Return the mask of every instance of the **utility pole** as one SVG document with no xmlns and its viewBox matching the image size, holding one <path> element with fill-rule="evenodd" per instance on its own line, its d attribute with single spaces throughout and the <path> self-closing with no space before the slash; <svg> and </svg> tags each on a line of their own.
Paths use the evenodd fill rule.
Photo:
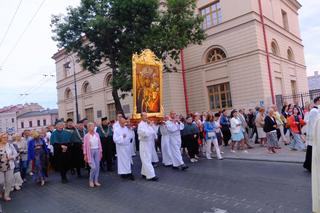
<svg viewBox="0 0 320 213">
<path fill-rule="evenodd" d="M 80 119 L 79 118 L 78 100 L 77 89 L 76 73 L 75 68 L 75 61 L 73 55 L 72 57 L 72 53 L 71 53 L 67 56 L 71 59 L 70 61 L 72 61 L 73 71 L 74 84 L 75 96 L 75 101 L 76 117 L 76 122 L 78 123 Z M 70 62 L 69 62 L 65 68 L 66 68 L 70 69 L 71 67 L 70 66 Z"/>
</svg>

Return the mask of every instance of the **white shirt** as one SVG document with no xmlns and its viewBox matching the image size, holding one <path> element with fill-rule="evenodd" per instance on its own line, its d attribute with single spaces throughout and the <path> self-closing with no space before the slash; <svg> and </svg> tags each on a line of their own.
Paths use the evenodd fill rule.
<svg viewBox="0 0 320 213">
<path fill-rule="evenodd" d="M 93 149 L 99 149 L 99 141 L 95 134 L 94 135 L 90 135 L 90 141 L 89 139 L 90 143 L 90 148 Z"/>
<path fill-rule="evenodd" d="M 231 128 L 230 127 L 231 133 L 240 133 L 241 131 L 241 122 L 238 118 L 234 117 L 230 120 Z"/>
</svg>

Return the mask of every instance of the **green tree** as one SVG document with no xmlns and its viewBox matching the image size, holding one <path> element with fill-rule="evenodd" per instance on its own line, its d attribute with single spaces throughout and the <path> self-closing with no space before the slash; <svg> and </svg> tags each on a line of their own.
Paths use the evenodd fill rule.
<svg viewBox="0 0 320 213">
<path fill-rule="evenodd" d="M 129 92 L 132 88 L 132 75 L 131 62 L 132 54 L 136 52 L 141 52 L 144 48 L 149 48 L 154 51 L 159 58 L 165 60 L 169 58 L 175 62 L 174 64 L 164 64 L 167 71 L 176 71 L 175 64 L 180 64 L 180 50 L 187 47 L 190 44 L 200 44 L 205 37 L 204 32 L 201 27 L 202 18 L 194 13 L 196 7 L 195 0 L 167 0 L 165 4 L 159 2 L 159 0 L 82 0 L 79 6 L 74 8 L 68 7 L 66 15 L 53 15 L 51 24 L 53 35 L 53 40 L 57 41 L 59 48 L 63 48 L 69 53 L 76 53 L 80 59 L 83 67 L 94 74 L 98 72 L 101 65 L 106 62 L 112 71 L 112 94 L 117 112 L 123 112 L 120 100 L 124 95 L 119 96 L 119 92 Z"/>
</svg>

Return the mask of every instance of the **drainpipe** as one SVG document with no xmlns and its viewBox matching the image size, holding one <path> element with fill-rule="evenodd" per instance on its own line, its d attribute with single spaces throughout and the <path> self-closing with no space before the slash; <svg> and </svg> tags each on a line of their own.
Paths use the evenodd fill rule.
<svg viewBox="0 0 320 213">
<path fill-rule="evenodd" d="M 271 72 L 270 57 L 268 48 L 268 44 L 267 39 L 265 26 L 263 13 L 262 8 L 262 1 L 260 0 L 258 0 L 259 6 L 260 19 L 261 21 L 263 33 L 265 47 L 267 62 L 268 71 L 269 79 L 270 89 L 272 100 L 272 104 L 275 104 L 274 90 L 273 87 L 272 76 Z"/>
<path fill-rule="evenodd" d="M 186 114 L 189 114 L 188 99 L 187 93 L 186 82 L 185 70 L 184 57 L 184 52 L 182 48 L 180 52 L 181 58 L 181 66 L 182 70 L 183 84 L 184 92 L 185 100 Z"/>
</svg>

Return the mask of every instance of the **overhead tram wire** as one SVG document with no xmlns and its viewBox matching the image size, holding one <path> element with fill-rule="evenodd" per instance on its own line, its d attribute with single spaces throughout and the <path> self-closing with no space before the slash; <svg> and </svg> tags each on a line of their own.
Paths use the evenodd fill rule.
<svg viewBox="0 0 320 213">
<path fill-rule="evenodd" d="M 22 102 L 26 100 L 27 97 L 31 97 L 30 96 L 33 92 L 34 91 L 40 88 L 51 80 L 53 79 L 50 77 L 54 77 L 54 75 L 52 74 L 47 75 L 45 78 L 44 76 L 45 80 L 35 87 L 34 86 L 33 91 L 31 91 L 26 95 L 23 97 Z"/>
<path fill-rule="evenodd" d="M 20 0 L 11 19 L 7 28 L 5 32 L 3 37 L 2 38 L 0 42 L 0 50 L 1 48 L 1 47 L 5 40 L 11 27 L 18 12 L 20 7 L 23 0 Z"/>
<path fill-rule="evenodd" d="M 46 81 L 46 77 L 44 75 L 40 80 L 35 83 L 28 89 L 19 94 L 19 98 L 17 99 L 18 101 L 24 99 L 24 96 L 26 96 L 32 91 L 36 88 L 37 88 L 38 85 L 44 83 L 42 82 Z"/>
<path fill-rule="evenodd" d="M 27 96 L 30 97 L 29 95 L 33 93 L 34 91 L 38 89 L 46 83 L 50 81 L 51 80 L 53 79 L 50 77 L 55 77 L 55 75 L 51 73 L 48 74 L 44 74 L 42 79 L 38 82 L 31 88 L 24 93 L 20 95 L 23 95 L 21 96 L 20 97 L 22 102 L 26 100 Z"/>
<path fill-rule="evenodd" d="M 4 59 L 0 65 L 0 67 L 4 67 L 4 66 L 8 59 L 14 51 L 20 42 L 24 35 L 27 31 L 28 29 L 31 25 L 37 15 L 44 4 L 46 0 L 42 0 L 42 1 L 35 12 L 32 17 L 29 21 L 28 23 L 18 38 L 14 45 L 10 50 L 9 52 Z"/>
</svg>

